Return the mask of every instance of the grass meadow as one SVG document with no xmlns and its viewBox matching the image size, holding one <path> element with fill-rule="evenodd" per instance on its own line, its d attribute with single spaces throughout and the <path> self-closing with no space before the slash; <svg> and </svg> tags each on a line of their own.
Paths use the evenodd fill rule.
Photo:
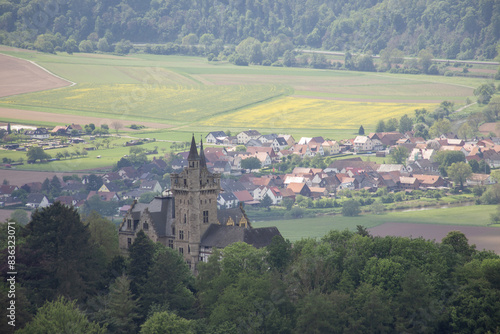
<svg viewBox="0 0 500 334">
<path fill-rule="evenodd" d="M 478 226 L 487 226 L 490 220 L 490 214 L 495 213 L 498 208 L 494 205 L 478 205 L 476 206 L 469 206 L 435 209 L 435 208 L 416 211 L 409 211 L 389 212 L 379 215 L 374 215 L 368 214 L 355 217 L 345 217 L 340 215 L 298 219 L 252 222 L 252 227 L 260 227 L 277 226 L 284 238 L 294 241 L 303 238 L 319 238 L 325 235 L 329 230 L 347 230 L 355 231 L 358 224 L 368 228 L 374 227 L 388 222 L 430 224 L 436 224 Z"/>
</svg>

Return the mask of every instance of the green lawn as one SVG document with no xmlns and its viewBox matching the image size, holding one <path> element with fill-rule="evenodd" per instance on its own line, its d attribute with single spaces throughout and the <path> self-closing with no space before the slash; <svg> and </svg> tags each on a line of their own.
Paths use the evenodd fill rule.
<svg viewBox="0 0 500 334">
<path fill-rule="evenodd" d="M 391 212 L 380 215 L 361 215 L 357 217 L 345 217 L 340 215 L 311 218 L 273 221 L 263 222 L 252 222 L 252 227 L 258 227 L 277 226 L 284 238 L 293 241 L 308 237 L 315 238 L 321 237 L 331 230 L 343 230 L 347 229 L 352 231 L 356 230 L 356 226 L 359 225 L 369 228 L 389 222 L 433 224 L 460 225 L 483 226 L 487 226 L 490 221 L 490 214 L 496 212 L 496 206 L 492 205 L 480 205 L 478 206 L 470 206 L 403 212 Z"/>
</svg>

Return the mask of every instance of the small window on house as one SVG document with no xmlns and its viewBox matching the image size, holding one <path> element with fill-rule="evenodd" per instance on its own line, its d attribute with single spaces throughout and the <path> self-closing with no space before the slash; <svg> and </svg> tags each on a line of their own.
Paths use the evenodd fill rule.
<svg viewBox="0 0 500 334">
<path fill-rule="evenodd" d="M 132 228 L 132 220 L 131 219 L 127 219 L 127 228 L 130 229 Z"/>
<path fill-rule="evenodd" d="M 209 219 L 209 211 L 203 211 L 203 223 L 208 223 Z"/>
<path fill-rule="evenodd" d="M 184 252 L 183 248 L 181 246 L 179 249 L 179 253 L 183 254 Z"/>
<path fill-rule="evenodd" d="M 179 238 L 180 240 L 184 240 L 184 231 L 183 230 L 179 230 Z"/>
<path fill-rule="evenodd" d="M 144 230 L 148 230 L 149 228 L 149 224 L 146 222 L 144 222 L 143 227 Z"/>
<path fill-rule="evenodd" d="M 172 250 L 174 248 L 173 241 L 174 240 L 170 239 L 168 241 L 168 248 L 169 246 Z"/>
</svg>

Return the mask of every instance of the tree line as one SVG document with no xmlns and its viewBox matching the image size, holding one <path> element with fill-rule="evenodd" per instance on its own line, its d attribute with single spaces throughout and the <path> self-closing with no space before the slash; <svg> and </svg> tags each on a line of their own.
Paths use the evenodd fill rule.
<svg viewBox="0 0 500 334">
<path fill-rule="evenodd" d="M 20 47 L 49 51 L 65 50 L 70 52 L 95 50 L 127 53 L 132 46 L 129 41 L 136 43 L 174 43 L 180 45 L 191 45 L 207 43 L 202 38 L 205 34 L 214 35 L 213 46 L 236 45 L 250 37 L 262 43 L 271 42 L 276 36 L 283 35 L 290 39 L 295 47 L 302 47 L 370 54 L 381 54 L 398 59 L 398 54 L 417 55 L 423 50 L 430 50 L 437 57 L 452 59 L 493 59 L 496 55 L 496 44 L 500 37 L 500 4 L 493 0 L 480 0 L 476 5 L 467 0 L 433 0 L 426 3 L 416 0 L 404 0 L 395 5 L 390 0 L 356 1 L 338 0 L 278 1 L 258 0 L 192 0 L 179 2 L 106 0 L 102 1 L 88 0 L 22 1 L 6 0 L 0 6 L 0 43 Z"/>
<path fill-rule="evenodd" d="M 56 203 L 34 213 L 27 226 L 16 224 L 16 265 L 17 269 L 16 302 L 16 328 L 18 333 L 48 332 L 99 333 L 303 333 L 397 333 L 401 332 L 446 333 L 498 332 L 500 320 L 500 257 L 492 252 L 477 250 L 460 231 L 450 232 L 441 242 L 399 237 L 375 237 L 359 225 L 355 231 L 331 231 L 320 239 L 301 239 L 293 244 L 277 236 L 266 248 L 257 249 L 245 243 L 236 243 L 214 252 L 207 262 L 199 264 L 199 276 L 193 277 L 187 265 L 176 251 L 150 240 L 143 232 L 139 232 L 126 257 L 119 253 L 116 226 L 94 213 L 81 217 L 74 209 Z M 4 223 L 0 229 L 1 265 L 6 266 L 8 231 Z M 1 302 L 9 302 L 7 282 L 3 278 L 0 291 Z M 13 329 L 3 322 L 1 332 L 10 333 Z"/>
</svg>

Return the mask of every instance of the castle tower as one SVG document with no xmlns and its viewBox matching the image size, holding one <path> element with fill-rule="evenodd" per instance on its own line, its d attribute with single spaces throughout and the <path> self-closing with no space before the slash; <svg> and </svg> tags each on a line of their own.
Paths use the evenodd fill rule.
<svg viewBox="0 0 500 334">
<path fill-rule="evenodd" d="M 204 154 L 202 141 L 200 147 L 200 155 L 198 152 L 193 134 L 190 150 L 188 157 L 188 166 L 180 173 L 171 173 L 171 188 L 175 201 L 175 220 L 172 231 L 174 235 L 174 248 L 181 253 L 193 272 L 197 272 L 196 265 L 200 260 L 200 243 L 203 235 L 210 225 L 217 223 L 217 199 L 220 189 L 220 175 L 208 171 Z"/>
</svg>

